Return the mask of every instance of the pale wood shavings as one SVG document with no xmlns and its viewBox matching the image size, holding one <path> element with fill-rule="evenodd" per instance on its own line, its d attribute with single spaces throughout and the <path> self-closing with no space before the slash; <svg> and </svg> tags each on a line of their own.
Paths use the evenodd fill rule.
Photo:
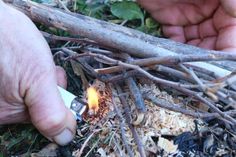
<svg viewBox="0 0 236 157">
<path fill-rule="evenodd" d="M 169 154 L 175 153 L 177 151 L 177 147 L 179 146 L 173 144 L 173 141 L 171 141 L 161 137 L 159 137 L 158 144 L 158 146 L 168 153 Z"/>
<path fill-rule="evenodd" d="M 154 128 L 154 130 L 158 130 L 159 132 L 158 133 L 160 134 L 177 135 L 181 133 L 186 131 L 190 131 L 194 129 L 194 125 L 193 118 L 182 114 L 177 112 L 175 112 L 162 108 L 159 107 L 153 104 L 152 102 L 146 101 L 147 109 L 147 120 L 145 124 L 146 128 Z M 143 92 L 147 92 L 158 98 L 160 98 L 166 100 L 166 101 L 174 104 L 176 101 L 172 96 L 165 92 L 160 91 L 160 90 L 156 85 L 152 84 L 150 85 L 140 85 L 141 91 Z M 182 102 L 179 101 L 180 107 Z"/>
<path fill-rule="evenodd" d="M 188 116 L 161 108 L 148 101 L 145 102 L 147 108 L 146 119 L 144 124 L 136 127 L 137 133 L 138 133 L 143 144 L 147 155 L 153 155 L 162 150 L 158 144 L 156 139 L 158 139 L 163 135 L 177 135 L 183 132 L 193 130 L 194 126 L 193 120 L 195 119 Z M 114 105 L 122 112 L 121 114 L 123 115 L 123 107 L 118 96 L 113 95 L 114 99 L 114 103 L 112 103 L 111 98 L 111 93 L 104 83 L 97 80 L 92 84 L 100 93 L 104 103 L 108 110 L 103 116 L 109 118 L 105 121 L 101 122 L 96 120 L 93 124 L 100 123 L 99 125 L 101 130 L 97 136 L 99 137 L 100 141 L 97 147 L 97 153 L 102 156 L 113 157 L 119 156 L 122 154 L 128 157 L 127 152 L 122 140 L 120 132 L 120 122 L 119 118 L 115 116 Z M 171 103 L 182 105 L 184 100 L 182 97 L 173 98 L 172 96 L 167 93 L 162 91 L 154 84 L 148 85 L 139 85 L 141 92 L 149 92 L 155 96 L 155 97 L 163 99 Z M 126 122 L 124 126 L 126 142 L 130 146 L 135 157 L 139 155 L 134 139 L 130 130 Z M 127 101 L 131 109 L 131 115 L 135 114 L 135 105 L 132 99 L 127 96 Z M 163 154 L 168 154 L 173 151 L 166 150 Z M 122 93 L 126 95 L 128 93 Z"/>
</svg>

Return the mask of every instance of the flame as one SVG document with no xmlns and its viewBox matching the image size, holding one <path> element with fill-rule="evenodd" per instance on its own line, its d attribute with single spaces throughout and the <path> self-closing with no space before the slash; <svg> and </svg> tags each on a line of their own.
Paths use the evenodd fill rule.
<svg viewBox="0 0 236 157">
<path fill-rule="evenodd" d="M 99 95 L 95 88 L 91 87 L 90 86 L 87 90 L 88 106 L 90 111 L 92 111 L 96 114 L 99 108 L 99 104 L 98 99 L 99 101 Z"/>
</svg>

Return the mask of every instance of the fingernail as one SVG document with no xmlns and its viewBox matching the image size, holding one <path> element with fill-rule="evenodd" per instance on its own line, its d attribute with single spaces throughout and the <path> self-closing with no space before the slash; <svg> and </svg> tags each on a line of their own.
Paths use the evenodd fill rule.
<svg viewBox="0 0 236 157">
<path fill-rule="evenodd" d="M 68 129 L 64 129 L 61 133 L 54 137 L 53 139 L 57 144 L 62 145 L 62 146 L 67 144 L 72 141 L 74 136 L 72 132 Z"/>
</svg>

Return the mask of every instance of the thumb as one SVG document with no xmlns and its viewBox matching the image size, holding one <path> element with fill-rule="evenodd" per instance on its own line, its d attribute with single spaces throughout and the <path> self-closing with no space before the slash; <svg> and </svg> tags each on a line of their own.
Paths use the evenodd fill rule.
<svg viewBox="0 0 236 157">
<path fill-rule="evenodd" d="M 32 122 L 35 126 L 44 136 L 60 145 L 65 145 L 69 143 L 73 138 L 75 134 L 76 130 L 76 121 L 73 115 L 70 110 L 65 107 L 59 93 L 56 82 L 57 82 L 55 69 L 53 72 L 41 72 L 40 76 L 33 81 L 30 86 L 26 93 L 25 102 L 28 107 L 29 112 Z"/>
<path fill-rule="evenodd" d="M 236 17 L 236 0 L 220 0 L 222 6 L 226 12 L 230 15 L 234 17 Z"/>
</svg>

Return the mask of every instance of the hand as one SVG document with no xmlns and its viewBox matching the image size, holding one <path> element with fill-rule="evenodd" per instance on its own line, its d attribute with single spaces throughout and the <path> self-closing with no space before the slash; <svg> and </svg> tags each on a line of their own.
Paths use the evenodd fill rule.
<svg viewBox="0 0 236 157">
<path fill-rule="evenodd" d="M 161 23 L 163 27 L 163 34 L 173 40 L 197 46 L 208 49 L 236 52 L 236 0 L 137 0 L 141 5 L 150 12 L 154 19 Z"/>
<path fill-rule="evenodd" d="M 1 51 L 0 63 L 0 124 L 19 123 L 17 122 L 31 121 L 34 125 L 43 135 L 61 145 L 64 145 L 68 143 L 72 140 L 76 130 L 76 122 L 71 112 L 64 105 L 57 88 L 57 83 L 62 86 L 66 85 L 65 76 L 62 70 L 55 67 L 53 62 L 51 53 L 46 41 L 44 39 L 33 23 L 23 14 L 3 4 L 0 4 L 0 53 Z"/>
</svg>

